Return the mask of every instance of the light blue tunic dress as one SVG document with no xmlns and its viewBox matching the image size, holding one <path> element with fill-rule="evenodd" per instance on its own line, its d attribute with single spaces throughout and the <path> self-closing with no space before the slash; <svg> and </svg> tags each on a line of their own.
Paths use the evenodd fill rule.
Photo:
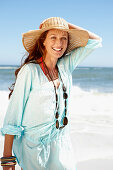
<svg viewBox="0 0 113 170">
<path fill-rule="evenodd" d="M 55 110 L 55 104 L 56 104 L 54 88 L 52 81 L 49 81 L 43 72 L 39 64 L 31 63 L 24 65 L 19 72 L 17 78 L 13 93 L 10 99 L 5 118 L 3 128 L 1 129 L 2 135 L 8 134 L 15 135 L 13 145 L 13 152 L 17 159 L 19 165 L 25 170 L 76 170 L 76 160 L 75 160 L 70 138 L 70 115 L 69 110 L 70 92 L 72 84 L 72 73 L 79 63 L 96 48 L 101 46 L 101 41 L 97 40 L 93 40 L 89 39 L 86 46 L 75 49 L 69 54 L 58 60 L 57 65 L 59 69 L 60 74 L 67 89 L 68 97 L 67 102 L 68 106 L 67 109 L 68 125 L 64 128 L 62 130 L 56 129 Z M 64 110 L 64 103 L 62 87 L 62 83 L 59 77 L 60 83 L 59 87 L 57 90 L 58 93 L 59 111 L 60 116 L 59 117 L 60 126 L 64 125 L 63 124 Z"/>
</svg>

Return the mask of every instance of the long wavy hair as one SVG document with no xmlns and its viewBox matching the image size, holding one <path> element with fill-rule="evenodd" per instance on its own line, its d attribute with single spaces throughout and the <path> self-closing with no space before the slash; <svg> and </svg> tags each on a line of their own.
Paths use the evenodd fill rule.
<svg viewBox="0 0 113 170">
<path fill-rule="evenodd" d="M 33 62 L 31 63 L 36 63 L 40 64 L 42 61 L 40 60 L 42 56 L 43 57 L 45 53 L 45 48 L 43 44 L 45 39 L 46 39 L 46 38 L 48 31 L 45 31 L 45 32 L 41 34 L 41 35 L 37 41 L 37 42 L 32 52 L 28 54 L 23 63 L 22 64 L 22 60 L 21 59 L 21 63 L 20 67 L 15 70 L 15 82 L 13 83 L 12 84 L 9 88 L 10 92 L 8 98 L 10 99 L 11 96 L 13 92 L 17 77 L 18 73 L 20 70 L 24 65 Z M 58 60 L 65 56 L 66 52 L 66 50 L 64 53 Z M 69 36 L 68 38 L 68 42 L 67 47 L 69 43 Z M 23 57 L 26 56 L 25 54 Z"/>
<path fill-rule="evenodd" d="M 24 62 L 22 62 L 23 58 L 22 58 L 20 67 L 15 70 L 15 82 L 13 83 L 12 84 L 9 88 L 10 92 L 8 98 L 9 96 L 9 100 L 13 92 L 17 77 L 18 73 L 20 70 L 24 65 L 32 62 L 33 63 L 38 63 L 39 65 L 40 61 L 40 58 L 44 55 L 44 51 L 45 52 L 43 43 L 45 39 L 48 32 L 49 31 L 45 31 L 45 32 L 41 34 L 40 38 L 38 39 L 36 44 L 32 52 L 28 54 L 26 58 L 25 57 Z M 27 55 L 22 56 L 24 57 Z"/>
</svg>

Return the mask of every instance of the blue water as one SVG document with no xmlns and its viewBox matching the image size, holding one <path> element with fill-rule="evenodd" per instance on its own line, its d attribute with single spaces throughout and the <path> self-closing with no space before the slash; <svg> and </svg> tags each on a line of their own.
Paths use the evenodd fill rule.
<svg viewBox="0 0 113 170">
<path fill-rule="evenodd" d="M 81 88 L 85 90 L 86 90 L 90 91 L 89 90 L 93 89 L 97 90 L 101 92 L 106 92 L 110 93 L 113 92 L 113 68 L 99 67 L 80 67 L 76 69 L 75 69 L 73 73 L 73 84 L 80 87 Z"/>
<path fill-rule="evenodd" d="M 92 90 L 96 90 L 102 92 L 108 93 L 112 93 L 113 91 L 113 68 L 99 67 L 79 67 L 75 69 L 73 73 L 73 85 L 77 86 L 86 91 Z M 18 66 L 0 66 L 0 90 L 8 90 L 8 86 L 9 88 L 13 82 L 14 84 L 15 79 L 15 75 L 14 74 L 17 67 Z"/>
</svg>

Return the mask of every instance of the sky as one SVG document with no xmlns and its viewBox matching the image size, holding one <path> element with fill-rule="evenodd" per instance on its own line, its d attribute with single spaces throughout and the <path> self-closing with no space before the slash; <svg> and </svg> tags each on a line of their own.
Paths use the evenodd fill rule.
<svg viewBox="0 0 113 170">
<path fill-rule="evenodd" d="M 81 27 L 94 33 L 102 37 L 103 42 L 102 43 L 102 47 L 97 49 L 84 60 L 79 66 L 90 66 L 109 67 L 113 67 L 113 0 L 92 0 L 94 1 L 88 0 L 48 0 L 0 0 L 0 65 L 20 65 L 22 58 L 26 52 L 22 44 L 22 34 L 30 30 L 34 30 L 39 28 L 40 23 L 47 18 L 52 17 L 56 17 L 56 16 L 64 18 L 66 21 Z"/>
</svg>

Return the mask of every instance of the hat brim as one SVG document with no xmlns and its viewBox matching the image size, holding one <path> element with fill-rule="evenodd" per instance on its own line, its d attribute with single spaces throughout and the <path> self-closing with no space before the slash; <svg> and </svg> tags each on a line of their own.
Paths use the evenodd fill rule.
<svg viewBox="0 0 113 170">
<path fill-rule="evenodd" d="M 48 31 L 46 30 L 57 29 L 64 31 L 67 31 L 69 35 L 69 42 L 66 52 L 67 53 L 71 52 L 72 50 L 79 47 L 86 46 L 87 42 L 88 42 L 89 36 L 88 32 L 84 30 L 70 29 L 66 29 L 62 27 L 48 27 L 50 28 L 45 28 L 37 30 L 32 30 L 22 34 L 22 39 L 23 45 L 26 50 L 28 53 L 32 53 L 33 50 L 35 46 L 37 41 L 43 32 Z"/>
</svg>

